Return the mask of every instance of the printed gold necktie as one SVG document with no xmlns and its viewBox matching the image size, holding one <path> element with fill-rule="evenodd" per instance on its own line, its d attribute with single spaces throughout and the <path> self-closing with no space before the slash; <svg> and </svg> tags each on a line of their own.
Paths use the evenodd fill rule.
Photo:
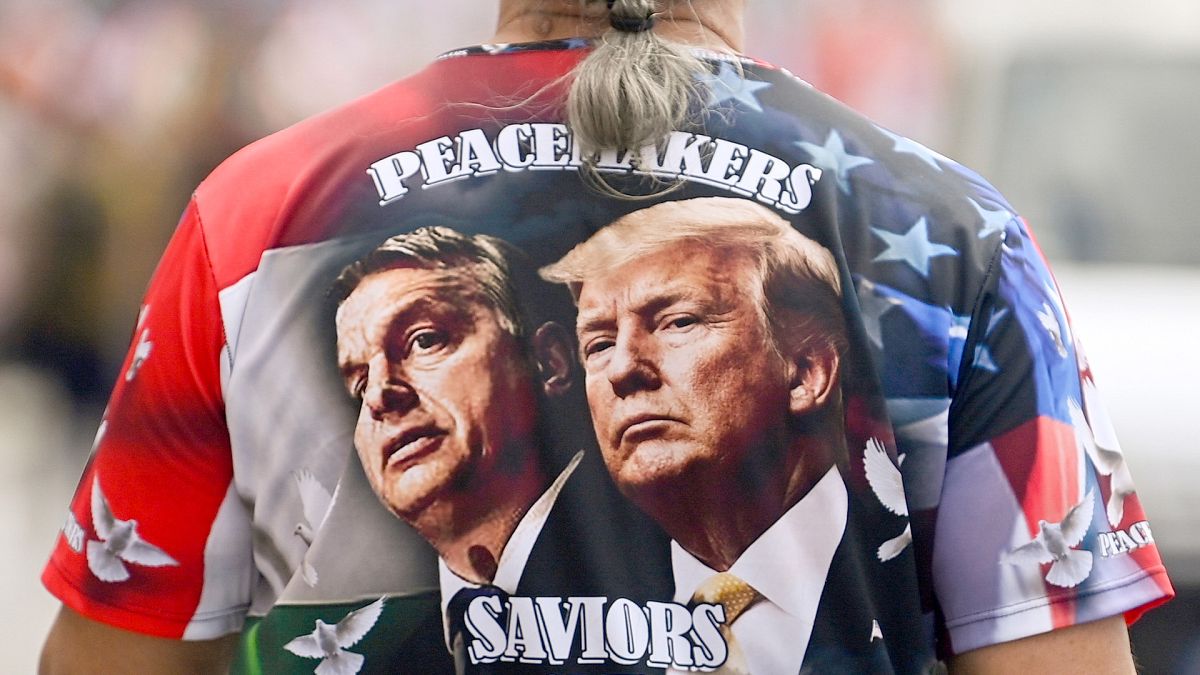
<svg viewBox="0 0 1200 675">
<path fill-rule="evenodd" d="M 727 644 L 728 655 L 724 665 L 712 672 L 726 675 L 750 675 L 745 657 L 732 632 L 732 623 L 748 608 L 763 599 L 762 595 L 742 579 L 728 572 L 721 572 L 711 577 L 698 587 L 692 597 L 692 605 L 702 603 L 723 605 L 725 614 L 725 621 L 719 629 Z"/>
</svg>

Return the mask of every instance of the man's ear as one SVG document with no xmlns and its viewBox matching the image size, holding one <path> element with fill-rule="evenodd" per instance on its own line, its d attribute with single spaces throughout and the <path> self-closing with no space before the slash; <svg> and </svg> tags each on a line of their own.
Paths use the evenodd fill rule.
<svg viewBox="0 0 1200 675">
<path fill-rule="evenodd" d="M 817 340 L 816 343 L 794 349 L 792 354 L 784 356 L 788 359 L 790 396 L 789 404 L 790 412 L 794 415 L 803 415 L 821 408 L 834 396 L 839 385 L 839 368 L 840 358 L 833 346 Z"/>
<path fill-rule="evenodd" d="M 538 374 L 538 379 L 546 396 L 558 396 L 567 392 L 573 384 L 574 351 L 572 347 L 572 336 L 562 325 L 555 322 L 548 322 L 541 325 L 534 334 L 532 342 Z"/>
</svg>

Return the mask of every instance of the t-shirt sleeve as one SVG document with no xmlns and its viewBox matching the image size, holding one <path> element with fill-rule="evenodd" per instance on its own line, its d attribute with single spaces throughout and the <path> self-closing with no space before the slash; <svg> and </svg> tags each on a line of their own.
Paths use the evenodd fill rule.
<svg viewBox="0 0 1200 675">
<path fill-rule="evenodd" d="M 950 407 L 948 457 L 936 520 L 932 560 L 933 584 L 952 652 L 956 653 L 1120 614 L 1131 622 L 1147 609 L 1170 598 L 1173 593 L 1119 444 L 1100 401 L 1092 374 L 1048 266 L 1025 224 L 1014 218 L 993 257 L 971 317 L 959 383 Z"/>
<path fill-rule="evenodd" d="M 208 639 L 240 630 L 250 594 L 253 572 L 248 515 L 233 489 L 231 452 L 221 392 L 221 356 L 225 343 L 217 294 L 199 214 L 194 203 L 188 207 L 150 283 L 125 360 L 64 525 L 42 577 L 46 587 L 66 605 L 89 618 L 132 631 L 171 638 Z"/>
</svg>

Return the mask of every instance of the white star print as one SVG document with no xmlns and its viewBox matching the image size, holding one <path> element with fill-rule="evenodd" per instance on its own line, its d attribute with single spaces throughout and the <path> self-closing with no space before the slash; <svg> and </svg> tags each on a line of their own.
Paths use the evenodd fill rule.
<svg viewBox="0 0 1200 675">
<path fill-rule="evenodd" d="M 951 321 L 948 330 L 948 338 L 951 340 L 965 340 L 969 334 L 970 320 L 970 316 L 962 316 L 951 313 Z"/>
<path fill-rule="evenodd" d="M 1003 234 L 1006 230 L 1008 223 L 1012 221 L 1015 216 L 1008 211 L 1003 209 L 996 211 L 986 209 L 980 204 L 974 200 L 968 198 L 969 201 L 984 222 L 977 236 L 981 239 L 986 238 L 992 234 L 997 232 Z"/>
<path fill-rule="evenodd" d="M 887 248 L 874 258 L 874 262 L 899 261 L 906 263 L 924 277 L 929 277 L 930 258 L 958 254 L 951 246 L 930 242 L 926 218 L 922 217 L 905 234 L 897 234 L 881 228 L 874 227 L 870 229 L 887 244 Z"/>
<path fill-rule="evenodd" d="M 881 132 L 893 140 L 893 150 L 898 153 L 911 155 L 915 156 L 925 163 L 937 170 L 942 171 L 939 161 L 949 161 L 947 158 L 919 143 L 908 138 L 894 133 L 881 127 L 877 127 Z"/>
<path fill-rule="evenodd" d="M 886 296 L 878 291 L 872 281 L 862 278 L 858 284 L 860 289 L 859 297 L 860 313 L 867 336 L 877 348 L 882 349 L 883 345 L 880 320 L 892 307 L 903 305 L 899 299 Z"/>
<path fill-rule="evenodd" d="M 992 357 L 989 348 L 985 345 L 981 343 L 976 346 L 972 367 L 982 369 L 994 373 L 999 372 L 999 368 Z"/>
<path fill-rule="evenodd" d="M 728 63 L 721 62 L 718 73 L 714 75 L 706 72 L 697 76 L 698 80 L 708 87 L 710 93 L 707 103 L 708 107 L 715 107 L 727 101 L 736 101 L 757 112 L 762 112 L 763 108 L 757 97 L 756 93 L 771 86 L 768 82 L 746 80 L 738 70 Z"/>
<path fill-rule="evenodd" d="M 959 371 L 963 358 L 966 341 L 969 335 L 971 320 L 971 315 L 960 316 L 947 308 L 951 320 L 947 329 L 947 371 L 952 382 L 956 385 Z"/>
<path fill-rule="evenodd" d="M 991 335 L 1001 321 L 1007 316 L 1009 309 L 1006 307 L 993 313 L 989 320 L 987 331 L 987 335 Z"/>
<path fill-rule="evenodd" d="M 812 158 L 812 164 L 821 169 L 834 172 L 840 190 L 845 194 L 850 194 L 851 189 L 849 184 L 848 175 L 851 170 L 872 164 L 875 160 L 865 157 L 853 155 L 847 152 L 843 140 L 836 130 L 830 132 L 824 145 L 818 145 L 814 143 L 799 141 L 794 144 L 809 153 Z"/>
</svg>

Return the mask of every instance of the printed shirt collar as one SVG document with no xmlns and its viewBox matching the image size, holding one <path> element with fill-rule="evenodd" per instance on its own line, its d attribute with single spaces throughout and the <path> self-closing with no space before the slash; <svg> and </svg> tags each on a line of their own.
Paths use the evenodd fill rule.
<svg viewBox="0 0 1200 675">
<path fill-rule="evenodd" d="M 729 570 L 787 613 L 810 623 L 814 620 L 832 559 L 846 529 L 848 509 L 848 494 L 840 474 L 835 466 L 804 497 L 746 549 Z M 716 572 L 672 541 L 672 562 L 677 602 L 687 604 L 696 588 Z"/>
</svg>

